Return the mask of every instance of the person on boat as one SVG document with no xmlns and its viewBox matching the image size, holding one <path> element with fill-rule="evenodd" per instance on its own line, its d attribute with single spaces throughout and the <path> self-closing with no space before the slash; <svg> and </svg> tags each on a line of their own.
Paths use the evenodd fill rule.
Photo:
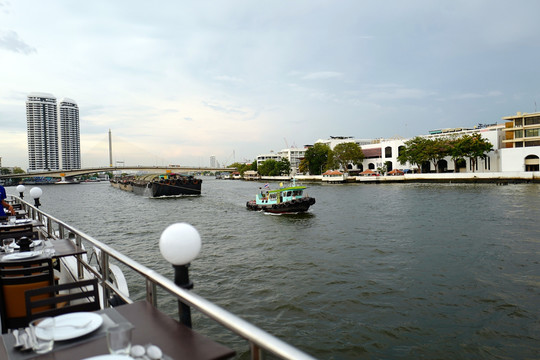
<svg viewBox="0 0 540 360">
<path fill-rule="evenodd" d="M 5 200 L 7 197 L 7 195 L 5 189 L 1 184 L 0 187 L 0 197 L 2 206 L 0 208 L 0 216 L 6 216 L 4 209 L 5 208 L 9 209 L 11 215 L 16 215 L 16 214 L 12 205 L 8 204 Z"/>
</svg>

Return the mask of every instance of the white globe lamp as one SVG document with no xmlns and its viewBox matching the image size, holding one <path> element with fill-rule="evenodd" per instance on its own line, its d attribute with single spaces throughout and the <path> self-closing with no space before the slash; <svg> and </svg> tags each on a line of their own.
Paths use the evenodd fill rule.
<svg viewBox="0 0 540 360">
<path fill-rule="evenodd" d="M 34 200 L 34 204 L 37 208 L 38 207 L 41 205 L 39 201 L 39 199 L 41 196 L 43 192 L 42 191 L 39 187 L 35 187 L 30 190 L 30 194 L 31 196 Z"/>
<path fill-rule="evenodd" d="M 193 284 L 189 279 L 189 270 L 188 272 L 189 263 L 196 258 L 200 251 L 201 247 L 201 238 L 198 232 L 193 226 L 186 223 L 176 223 L 167 227 L 162 233 L 159 242 L 160 252 L 165 259 L 172 264 L 175 272 L 174 282 L 178 286 L 184 289 L 189 290 L 193 288 Z M 192 328 L 190 307 L 186 304 L 179 300 L 178 302 L 180 318 L 181 323 L 190 328 Z"/>
<path fill-rule="evenodd" d="M 185 223 L 175 223 L 166 228 L 161 235 L 159 243 L 160 252 L 167 261 L 174 265 L 186 265 L 196 258 L 200 251 L 201 247 L 201 239 L 199 233 L 192 225 Z"/>
<path fill-rule="evenodd" d="M 25 186 L 21 184 L 16 187 L 16 191 L 19 192 L 19 195 L 21 199 L 24 197 L 23 194 L 25 190 Z"/>
</svg>

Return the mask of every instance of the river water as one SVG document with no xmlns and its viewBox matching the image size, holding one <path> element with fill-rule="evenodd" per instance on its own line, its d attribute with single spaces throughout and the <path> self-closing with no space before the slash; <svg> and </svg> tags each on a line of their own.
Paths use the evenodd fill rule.
<svg viewBox="0 0 540 360">
<path fill-rule="evenodd" d="M 124 192 L 102 183 L 43 187 L 42 209 L 165 275 L 172 278 L 172 269 L 159 254 L 158 242 L 161 232 L 171 223 L 187 222 L 199 229 L 203 242 L 201 253 L 189 269 L 195 292 L 319 359 L 481 359 L 540 358 L 540 184 L 527 184 L 506 186 L 437 184 L 345 185 L 309 184 L 308 193 L 318 201 L 306 215 L 269 215 L 245 210 L 245 202 L 256 194 L 259 183 L 204 178 L 202 196 L 170 199 L 151 199 Z M 247 345 L 217 325 L 194 313 L 194 328 L 236 349 L 240 358 L 246 358 Z M 143 298 L 141 282 L 129 275 L 131 296 Z M 172 314 L 176 311 L 175 303 L 162 296 L 159 308 Z M 7 188 L 8 193 L 15 194 L 15 188 Z"/>
</svg>

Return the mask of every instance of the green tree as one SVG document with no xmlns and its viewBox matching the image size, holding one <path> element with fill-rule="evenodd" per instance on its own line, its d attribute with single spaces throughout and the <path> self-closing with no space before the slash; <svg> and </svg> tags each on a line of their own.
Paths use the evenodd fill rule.
<svg viewBox="0 0 540 360">
<path fill-rule="evenodd" d="M 244 172 L 251 169 L 252 164 L 248 164 L 236 162 L 228 166 L 231 167 L 236 168 L 239 173 L 243 176 Z"/>
<path fill-rule="evenodd" d="M 463 149 L 463 146 L 464 142 L 462 141 L 463 137 L 458 138 L 448 139 L 448 154 L 451 158 L 454 164 L 454 172 L 458 172 L 459 170 L 459 164 L 464 161 L 465 161 L 465 153 Z"/>
<path fill-rule="evenodd" d="M 289 175 L 290 173 L 290 163 L 288 159 L 286 158 L 282 158 L 277 164 L 277 169 L 280 175 Z"/>
<path fill-rule="evenodd" d="M 416 165 L 420 174 L 421 172 L 422 164 L 427 161 L 429 161 L 428 153 L 427 149 L 428 145 L 427 139 L 418 136 L 405 142 L 405 148 L 403 148 L 397 159 L 402 165 L 408 162 L 412 165 Z"/>
<path fill-rule="evenodd" d="M 275 160 L 271 159 L 268 159 L 258 166 L 258 173 L 262 176 L 276 176 L 280 175 L 279 172 L 279 162 Z"/>
<path fill-rule="evenodd" d="M 475 171 L 477 160 L 479 157 L 484 158 L 489 152 L 493 150 L 493 145 L 486 139 L 482 138 L 479 133 L 475 133 L 471 135 L 465 135 L 460 139 L 463 155 L 470 159 L 473 172 Z"/>
<path fill-rule="evenodd" d="M 352 163 L 353 164 L 357 165 L 361 164 L 362 160 L 364 159 L 364 155 L 359 145 L 353 142 L 349 142 L 345 143 L 342 143 L 335 146 L 332 152 L 332 158 L 334 167 L 341 167 L 344 171 L 348 173 L 348 165 Z"/>
<path fill-rule="evenodd" d="M 425 139 L 425 154 L 429 160 L 432 162 L 437 172 L 439 172 L 439 168 L 438 166 L 440 161 L 450 154 L 450 144 L 448 139 L 442 138 L 438 138 L 434 139 Z"/>
<path fill-rule="evenodd" d="M 257 160 L 255 159 L 256 160 L 252 161 L 251 165 L 250 170 L 257 171 Z"/>
<path fill-rule="evenodd" d="M 320 175 L 324 171 L 328 169 L 332 151 L 328 145 L 320 143 L 315 143 L 314 146 L 309 148 L 305 153 L 304 159 L 302 159 L 299 168 L 300 172 L 304 173 L 308 172 L 313 175 Z"/>
</svg>

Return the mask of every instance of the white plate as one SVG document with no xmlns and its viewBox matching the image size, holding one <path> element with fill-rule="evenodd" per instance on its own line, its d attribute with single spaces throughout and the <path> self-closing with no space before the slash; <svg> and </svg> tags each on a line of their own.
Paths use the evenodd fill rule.
<svg viewBox="0 0 540 360">
<path fill-rule="evenodd" d="M 85 360 L 133 360 L 135 359 L 129 356 L 125 355 L 107 354 L 109 355 L 101 355 L 95 356 L 88 358 L 82 359 Z"/>
<path fill-rule="evenodd" d="M 14 222 L 17 224 L 24 224 L 32 222 L 32 220 L 30 219 L 18 219 Z"/>
<path fill-rule="evenodd" d="M 103 318 L 99 314 L 88 312 L 77 312 L 56 316 L 55 319 L 54 340 L 59 341 L 71 339 L 79 337 L 90 333 L 99 328 L 103 322 Z M 67 325 L 82 325 L 88 323 L 85 327 L 81 328 L 72 327 Z"/>
<path fill-rule="evenodd" d="M 2 258 L 2 261 L 11 260 L 15 260 L 26 259 L 36 257 L 42 254 L 42 252 L 40 251 L 31 251 L 27 252 L 23 252 L 6 255 Z"/>
</svg>

